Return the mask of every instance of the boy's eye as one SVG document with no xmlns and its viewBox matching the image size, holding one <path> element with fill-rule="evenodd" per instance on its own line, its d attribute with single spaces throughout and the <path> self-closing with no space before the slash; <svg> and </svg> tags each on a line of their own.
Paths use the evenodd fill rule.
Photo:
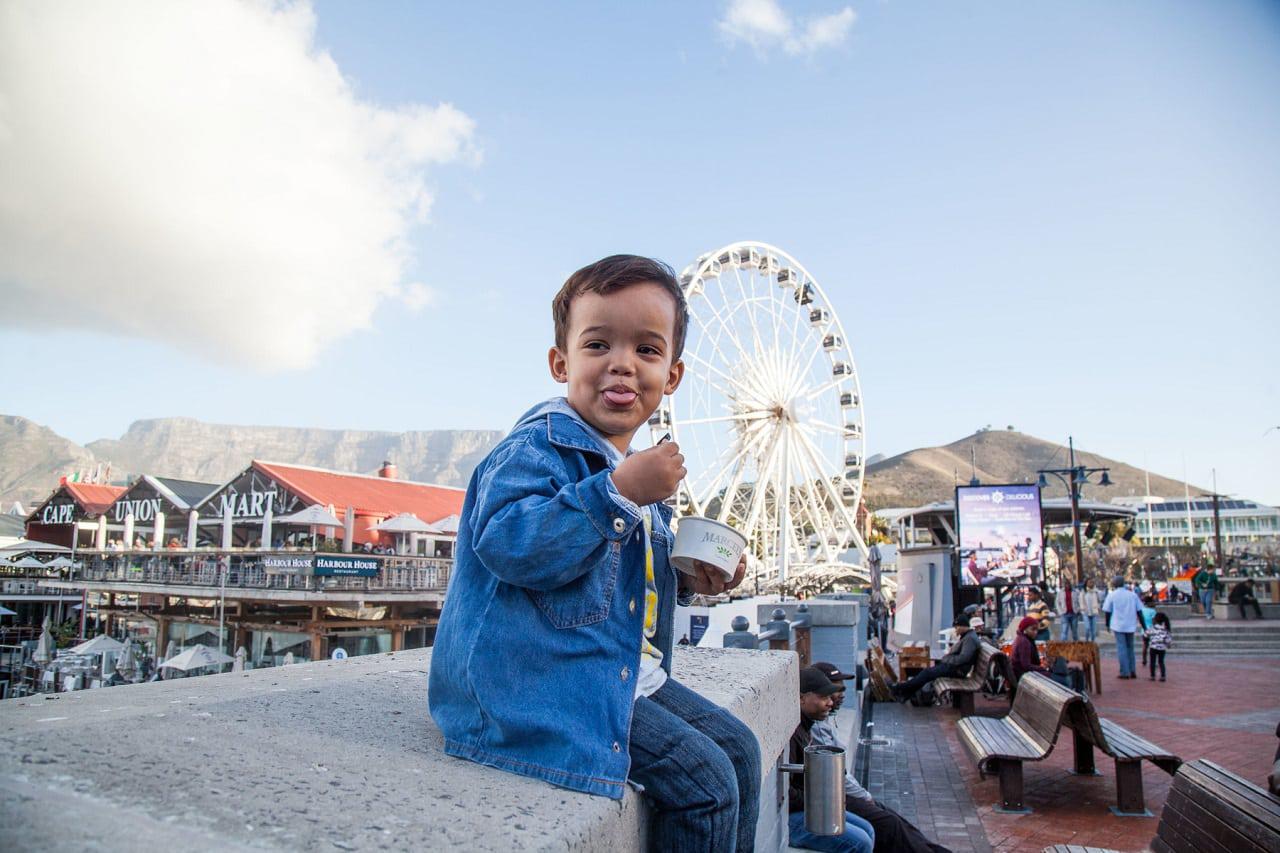
<svg viewBox="0 0 1280 853">
<path fill-rule="evenodd" d="M 585 348 L 590 349 L 607 349 L 607 344 L 602 341 L 588 341 L 584 346 Z"/>
<path fill-rule="evenodd" d="M 638 348 L 638 350 L 641 354 L 650 355 L 661 355 L 660 351 L 655 347 L 646 345 Z"/>
</svg>

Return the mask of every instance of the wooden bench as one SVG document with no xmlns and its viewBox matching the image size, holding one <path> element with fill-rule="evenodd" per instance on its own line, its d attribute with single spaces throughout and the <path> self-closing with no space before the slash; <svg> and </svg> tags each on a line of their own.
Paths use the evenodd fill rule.
<svg viewBox="0 0 1280 853">
<path fill-rule="evenodd" d="M 1080 696 L 1080 701 L 1071 707 L 1067 723 L 1072 729 L 1075 758 L 1075 773 L 1085 775 L 1098 775 L 1092 750 L 1095 746 L 1115 760 L 1115 771 L 1117 802 L 1111 809 L 1113 813 L 1122 816 L 1151 816 L 1145 807 L 1143 791 L 1142 761 L 1149 761 L 1171 775 L 1177 772 L 1182 763 L 1181 759 L 1142 737 L 1109 720 L 1099 717 L 1095 707 L 1087 696 Z"/>
<path fill-rule="evenodd" d="M 953 706 L 960 709 L 962 717 L 972 716 L 975 710 L 974 695 L 983 689 L 995 659 L 1007 657 L 1001 651 L 991 644 L 984 641 L 980 645 L 979 654 L 968 676 L 961 678 L 939 678 L 932 682 L 935 693 L 941 698 L 944 692 L 951 695 Z"/>
<path fill-rule="evenodd" d="M 1274 853 L 1280 849 L 1280 799 L 1210 761 L 1201 759 L 1182 765 L 1175 775 L 1150 849 L 1156 853 Z M 1117 853 L 1110 850 L 1072 845 L 1055 845 L 1044 849 L 1044 853 Z"/>
<path fill-rule="evenodd" d="M 971 716 L 957 722 L 960 740 L 977 762 L 980 773 L 994 772 L 998 775 L 1000 784 L 1000 802 L 996 807 L 997 811 L 1013 813 L 1029 813 L 1023 802 L 1022 762 L 1044 760 L 1052 750 L 1061 727 L 1068 717 L 1072 707 L 1081 701 L 1081 695 L 1035 672 L 1024 674 L 1019 684 L 1017 693 L 1007 717 L 997 718 Z"/>
</svg>

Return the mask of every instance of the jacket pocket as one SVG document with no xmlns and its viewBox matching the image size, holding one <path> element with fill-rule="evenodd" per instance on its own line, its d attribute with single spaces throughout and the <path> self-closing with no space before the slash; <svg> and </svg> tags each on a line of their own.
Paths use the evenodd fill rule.
<svg viewBox="0 0 1280 853">
<path fill-rule="evenodd" d="M 617 542 L 611 542 L 599 562 L 581 576 L 566 585 L 550 591 L 528 591 L 530 597 L 552 624 L 557 629 L 573 628 L 602 622 L 608 617 L 620 563 L 621 545 Z"/>
</svg>

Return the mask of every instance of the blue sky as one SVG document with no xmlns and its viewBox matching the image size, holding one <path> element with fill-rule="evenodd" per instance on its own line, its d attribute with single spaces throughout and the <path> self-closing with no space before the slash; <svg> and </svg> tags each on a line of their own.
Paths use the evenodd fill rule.
<svg viewBox="0 0 1280 853">
<path fill-rule="evenodd" d="M 362 101 L 387 108 L 448 102 L 472 120 L 471 153 L 425 169 L 431 217 L 412 229 L 402 280 L 425 283 L 434 300 L 416 313 L 393 299 L 379 303 L 366 330 L 326 334 L 309 366 L 272 371 L 218 360 L 177 343 L 42 317 L 38 332 L 8 327 L 2 410 L 34 419 L 79 442 L 118 435 L 136 418 L 184 415 L 217 422 L 380 429 L 505 428 L 531 401 L 557 392 L 546 371 L 550 298 L 569 271 L 614 251 L 652 254 L 681 268 L 699 253 L 742 238 L 775 243 L 799 259 L 825 288 L 850 337 L 864 392 L 869 452 L 886 454 L 953 441 L 988 423 L 1062 441 L 1176 477 L 1207 485 L 1214 467 L 1221 490 L 1280 504 L 1280 429 L 1280 388 L 1276 323 L 1280 301 L 1280 6 L 1259 2 L 965 4 L 894 1 L 852 4 L 856 18 L 843 39 L 813 48 L 753 47 L 719 29 L 727 4 L 315 4 L 315 38 Z M 842 3 L 779 3 L 795 23 L 840 12 Z"/>
</svg>

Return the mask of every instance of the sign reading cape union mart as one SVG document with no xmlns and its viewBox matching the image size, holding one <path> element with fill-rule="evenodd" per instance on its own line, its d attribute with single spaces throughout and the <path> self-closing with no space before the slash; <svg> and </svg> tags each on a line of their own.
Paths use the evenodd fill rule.
<svg viewBox="0 0 1280 853">
<path fill-rule="evenodd" d="M 379 570 L 379 561 L 375 558 L 344 555 L 325 555 L 317 554 L 315 558 L 314 571 L 315 576 L 339 576 L 376 577 Z"/>
</svg>

